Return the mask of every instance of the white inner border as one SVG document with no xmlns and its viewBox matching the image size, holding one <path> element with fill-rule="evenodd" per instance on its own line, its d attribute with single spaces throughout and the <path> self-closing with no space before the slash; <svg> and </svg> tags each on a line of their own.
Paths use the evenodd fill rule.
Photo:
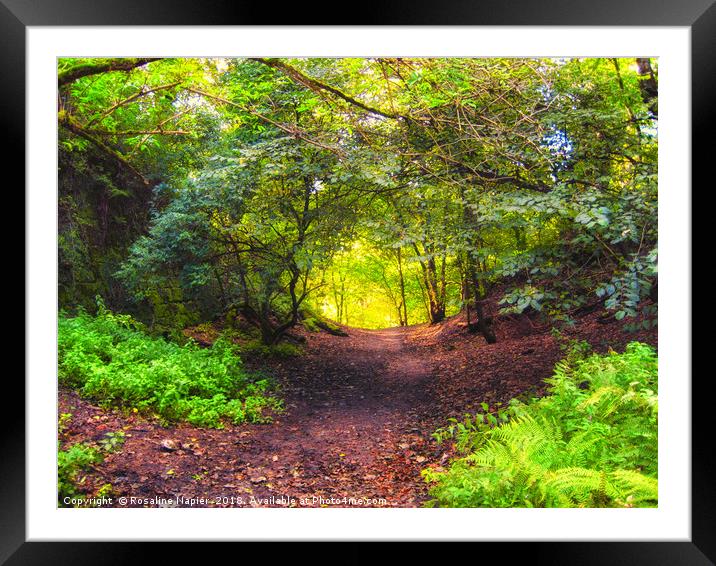
<svg viewBox="0 0 716 566">
<path fill-rule="evenodd" d="M 330 540 L 412 540 L 690 540 L 691 384 L 690 342 L 690 273 L 690 181 L 690 28 L 686 27 L 291 27 L 28 27 L 27 32 L 27 282 L 29 294 L 27 305 L 27 540 Z M 56 327 L 57 268 L 56 58 L 64 56 L 381 56 L 659 56 L 659 193 L 660 265 L 659 354 L 660 404 L 659 467 L 660 497 L 658 509 L 120 509 L 56 509 Z"/>
</svg>

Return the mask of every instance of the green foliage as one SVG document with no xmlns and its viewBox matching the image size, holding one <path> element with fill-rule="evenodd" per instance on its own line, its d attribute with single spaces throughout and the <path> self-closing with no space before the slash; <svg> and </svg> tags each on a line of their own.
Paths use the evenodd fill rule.
<svg viewBox="0 0 716 566">
<path fill-rule="evenodd" d="M 297 311 L 309 302 L 320 315 L 351 325 L 381 327 L 437 320 L 487 296 L 497 283 L 506 290 L 501 304 L 507 312 L 529 312 L 569 322 L 578 310 L 600 302 L 619 320 L 637 318 L 657 279 L 657 175 L 658 129 L 656 92 L 645 97 L 645 80 L 657 87 L 658 61 L 626 59 L 381 58 L 209 59 L 114 60 L 64 58 L 58 61 L 59 76 L 73 79 L 61 85 L 59 100 L 61 201 L 59 247 L 61 304 L 73 308 L 100 292 L 116 308 L 132 311 L 160 332 L 223 316 L 229 309 L 240 309 L 260 331 L 263 344 L 275 344 L 298 320 Z"/>
<path fill-rule="evenodd" d="M 59 302 L 63 308 L 73 308 L 79 304 L 91 309 L 94 295 L 101 294 L 116 308 L 129 306 L 129 298 L 114 276 L 133 242 L 147 230 L 152 193 L 148 179 L 183 177 L 206 159 L 206 143 L 218 127 L 215 114 L 206 107 L 191 100 L 183 90 L 187 86 L 202 87 L 214 67 L 213 60 L 187 59 L 165 59 L 122 70 L 120 66 L 130 60 L 60 58 L 58 62 L 58 76 L 68 78 L 78 71 L 88 72 L 60 85 L 58 96 L 58 117 L 59 213 L 58 218 Z"/>
<path fill-rule="evenodd" d="M 87 471 L 92 465 L 102 463 L 105 454 L 119 451 L 127 438 L 124 431 L 107 432 L 97 443 L 80 442 L 71 445 L 65 449 L 62 449 L 62 443 L 71 422 L 72 413 L 62 413 L 58 420 L 58 451 L 57 455 L 58 473 L 58 503 L 61 507 L 71 505 L 64 500 L 69 498 L 79 502 L 83 501 L 85 497 L 81 486 L 84 482 L 83 472 Z M 97 497 L 109 496 L 112 490 L 111 484 L 105 484 L 98 490 Z"/>
<path fill-rule="evenodd" d="M 324 283 L 317 287 L 309 302 L 323 322 L 328 318 L 350 326 L 364 328 L 384 328 L 403 324 L 407 318 L 409 325 L 429 321 L 429 314 L 426 310 L 421 285 L 422 278 L 420 264 L 407 248 L 398 248 L 396 243 L 390 241 L 390 235 L 378 232 L 382 229 L 380 224 L 368 218 L 363 226 L 357 228 L 352 244 L 334 254 L 329 265 L 323 268 L 315 279 Z M 453 314 L 459 310 L 459 306 L 451 303 L 448 314 Z M 449 295 L 452 300 L 458 290 L 451 286 Z"/>
<path fill-rule="evenodd" d="M 570 366 L 589 356 L 592 352 L 592 347 L 587 341 L 570 338 L 566 336 L 557 328 L 552 328 L 551 333 L 557 343 L 563 355 L 562 363 Z"/>
<path fill-rule="evenodd" d="M 285 136 L 275 136 L 238 149 L 225 150 L 226 155 L 216 155 L 206 167 L 177 188 L 159 187 L 157 191 L 173 198 L 171 203 L 155 215 L 148 234 L 133 245 L 128 259 L 117 274 L 137 300 L 144 302 L 159 290 L 171 289 L 180 294 L 183 302 L 202 306 L 204 312 L 216 314 L 223 309 L 240 306 L 261 329 L 263 343 L 274 344 L 298 319 L 298 311 L 310 291 L 308 279 L 313 269 L 326 260 L 343 230 L 348 212 L 343 201 L 333 195 L 340 187 L 323 186 L 324 178 L 341 167 L 334 155 L 308 150 Z"/>
<path fill-rule="evenodd" d="M 486 411 L 436 432 L 436 438 L 440 441 L 455 437 L 457 448 L 467 455 L 454 461 L 446 472 L 424 469 L 425 480 L 432 482 L 433 505 L 456 507 L 654 507 L 658 500 L 657 466 L 657 359 L 655 351 L 649 346 L 633 341 L 623 354 L 587 355 L 582 344 L 556 365 L 554 375 L 545 381 L 550 385 L 548 396 L 525 403 L 513 400 L 508 408 L 493 415 Z"/>
<path fill-rule="evenodd" d="M 105 434 L 103 438 L 99 442 L 100 447 L 107 453 L 119 451 L 123 445 L 126 439 L 126 434 L 122 431 L 117 431 L 115 432 L 109 432 Z"/>
<path fill-rule="evenodd" d="M 62 450 L 58 442 L 58 502 L 60 506 L 64 506 L 64 499 L 68 497 L 73 498 L 82 498 L 83 494 L 78 489 L 77 485 L 80 480 L 80 474 L 87 469 L 90 465 L 98 463 L 102 461 L 102 455 L 97 449 L 84 443 L 78 443 L 71 446 L 67 450 Z"/>
<path fill-rule="evenodd" d="M 126 315 L 120 315 L 101 309 L 95 318 L 81 312 L 77 317 L 60 316 L 58 339 L 59 382 L 79 389 L 82 394 L 106 404 L 132 408 L 153 413 L 168 421 L 187 421 L 199 426 L 221 427 L 223 422 L 263 422 L 270 419 L 268 412 L 279 410 L 282 403 L 270 394 L 268 380 L 255 380 L 243 370 L 234 346 L 221 339 L 209 349 L 203 349 L 190 342 L 183 346 L 146 335 L 143 325 Z"/>
</svg>

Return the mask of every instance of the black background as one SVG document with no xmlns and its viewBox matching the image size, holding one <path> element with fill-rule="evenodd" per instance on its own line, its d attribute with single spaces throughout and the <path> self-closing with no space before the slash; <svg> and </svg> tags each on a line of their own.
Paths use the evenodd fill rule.
<svg viewBox="0 0 716 566">
<path fill-rule="evenodd" d="M 713 118 L 716 101 L 716 7 L 711 0 L 476 0 L 427 0 L 343 3 L 297 2 L 245 2 L 241 0 L 0 0 L 0 135 L 11 143 L 1 152 L 3 197 L 15 196 L 18 200 L 12 216 L 24 217 L 24 169 L 18 165 L 25 162 L 25 27 L 30 26 L 129 25 L 566 25 L 595 26 L 689 26 L 692 34 L 692 187 L 671 188 L 693 203 L 695 193 L 703 199 L 713 190 Z M 388 548 L 387 543 L 355 542 L 318 547 L 290 544 L 255 547 L 256 543 L 25 543 L 25 414 L 18 400 L 26 395 L 18 371 L 6 366 L 3 378 L 0 409 L 0 565 L 53 565 L 153 563 L 158 565 L 184 563 L 198 550 L 198 563 L 224 561 L 261 563 L 287 560 L 328 561 L 339 564 L 371 562 L 384 556 L 403 562 L 427 561 L 424 544 Z M 692 542 L 463 543 L 431 547 L 439 554 L 430 561 L 457 562 L 467 558 L 471 564 L 545 563 L 555 565 L 667 565 L 716 564 L 716 473 L 710 387 L 713 371 L 706 367 L 692 375 Z M 11 263 L 12 249 L 19 255 L 19 246 L 6 244 L 3 263 L 12 266 L 15 274 L 23 258 Z M 694 296 L 714 296 L 709 278 L 703 277 L 704 287 L 693 289 Z M 681 296 L 682 307 L 692 313 L 691 299 Z M 13 324 L 14 341 L 19 334 L 19 313 Z M 20 412 L 12 417 L 5 407 L 16 404 Z M 692 226 L 707 225 L 693 218 Z M 692 328 L 678 329 L 691 335 Z M 398 558 L 387 553 L 397 550 Z"/>
</svg>

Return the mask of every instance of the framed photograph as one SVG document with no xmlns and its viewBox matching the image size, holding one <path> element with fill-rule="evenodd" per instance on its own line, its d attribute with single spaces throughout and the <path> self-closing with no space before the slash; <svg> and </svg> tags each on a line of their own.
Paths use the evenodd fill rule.
<svg viewBox="0 0 716 566">
<path fill-rule="evenodd" d="M 715 66 L 712 57 L 716 11 L 707 1 L 648 7 L 638 2 L 552 6 L 532 2 L 484 7 L 418 4 L 406 14 L 390 4 L 345 26 L 282 21 L 283 16 L 180 3 L 94 3 L 1 1 L 3 123 L 11 144 L 8 164 L 25 162 L 26 257 L 26 383 L 6 399 L 25 397 L 25 416 L 4 426 L 0 562 L 40 565 L 68 555 L 75 562 L 125 563 L 149 541 L 482 541 L 481 556 L 504 556 L 504 545 L 519 542 L 539 561 L 562 563 L 708 564 L 716 560 L 707 395 L 703 377 L 691 375 L 691 186 L 706 167 Z M 175 545 L 160 545 L 163 556 L 179 556 Z"/>
</svg>

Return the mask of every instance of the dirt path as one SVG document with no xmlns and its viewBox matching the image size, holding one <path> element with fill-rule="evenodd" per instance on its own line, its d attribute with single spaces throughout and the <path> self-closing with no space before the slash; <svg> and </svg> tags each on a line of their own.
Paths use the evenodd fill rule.
<svg viewBox="0 0 716 566">
<path fill-rule="evenodd" d="M 307 355 L 278 362 L 273 369 L 284 385 L 283 393 L 287 411 L 270 425 L 243 425 L 220 430 L 204 430 L 182 425 L 168 429 L 135 417 L 130 419 L 92 407 L 73 393 L 61 391 L 61 412 L 72 412 L 74 422 L 91 424 L 96 438 L 108 431 L 124 428 L 128 438 L 121 452 L 109 456 L 91 479 L 95 484 L 111 483 L 116 495 L 175 499 L 214 499 L 219 506 L 282 506 L 291 497 L 295 506 L 418 506 L 428 497 L 419 470 L 440 456 L 422 419 L 429 402 L 428 386 L 433 372 L 428 358 L 406 344 L 406 329 L 390 329 L 379 331 L 352 330 L 350 337 L 338 338 L 323 334 L 309 336 Z"/>
<path fill-rule="evenodd" d="M 230 426 L 223 430 L 201 429 L 185 424 L 165 428 L 140 416 L 99 409 L 69 390 L 60 390 L 59 412 L 72 414 L 65 444 L 102 439 L 106 433 L 124 429 L 127 439 L 121 451 L 110 455 L 86 477 L 84 488 L 94 494 L 103 484 L 111 484 L 113 497 L 139 497 L 125 506 L 279 506 L 418 507 L 430 498 L 419 471 L 425 467 L 445 464 L 450 446 L 437 446 L 430 434 L 449 418 L 475 412 L 484 400 L 492 407 L 521 394 L 538 395 L 544 392 L 544 381 L 562 354 L 554 337 L 528 320 L 505 321 L 496 326 L 499 343 L 488 346 L 481 337 L 467 333 L 464 319 L 456 316 L 442 324 L 372 331 L 350 329 L 348 338 L 304 331 L 307 341 L 304 355 L 270 362 L 253 361 L 254 366 L 267 365 L 281 385 L 287 411 L 270 424 Z M 619 324 L 604 324 L 595 313 L 580 320 L 570 337 L 588 340 L 596 349 L 621 348 L 631 339 L 656 344 L 656 329 L 633 334 L 621 332 Z"/>
</svg>

